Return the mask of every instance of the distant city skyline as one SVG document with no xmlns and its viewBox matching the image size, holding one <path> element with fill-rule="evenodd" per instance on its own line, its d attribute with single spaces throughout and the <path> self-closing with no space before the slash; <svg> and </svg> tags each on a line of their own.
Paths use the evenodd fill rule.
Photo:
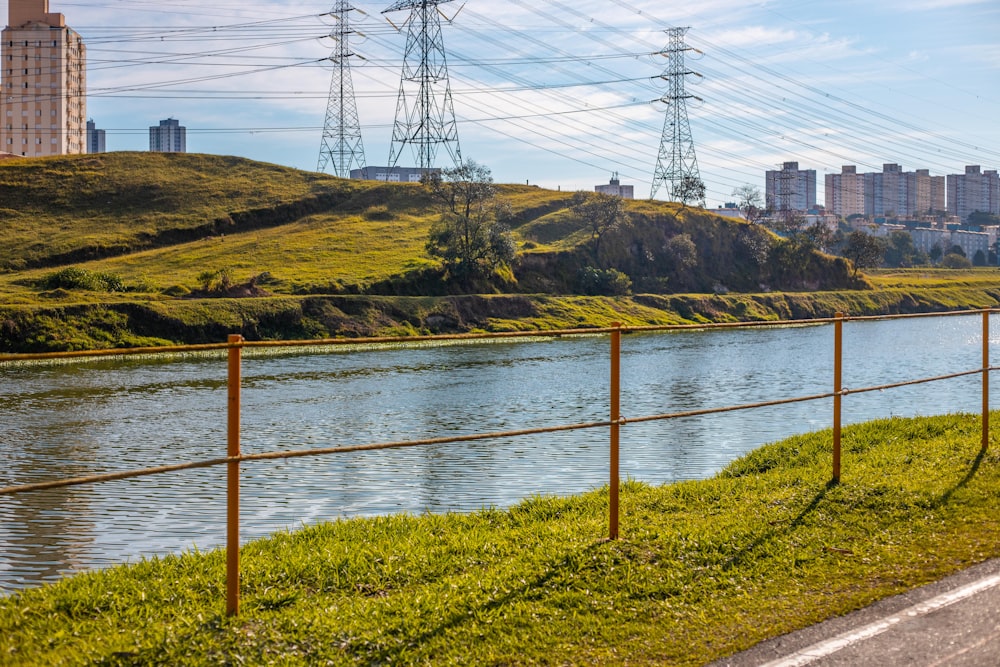
<svg viewBox="0 0 1000 667">
<path fill-rule="evenodd" d="M 710 0 L 697 4 L 627 0 L 486 3 L 471 1 L 440 6 L 455 21 L 442 25 L 463 155 L 489 166 L 497 182 L 530 183 L 553 188 L 590 190 L 614 171 L 643 194 L 649 191 L 665 115 L 663 69 L 667 27 L 688 26 L 689 68 L 703 75 L 688 80 L 690 122 L 709 209 L 730 200 L 733 188 L 749 183 L 764 190 L 765 173 L 791 160 L 816 171 L 821 191 L 826 177 L 853 163 L 862 172 L 880 171 L 887 162 L 939 176 L 962 173 L 969 164 L 992 170 L 1000 166 L 1000 125 L 994 119 L 1000 104 L 1000 7 L 994 0 L 886 0 L 876 3 L 847 0 L 836 5 L 779 0 L 752 3 Z M 146 150 L 150 120 L 168 116 L 185 120 L 189 151 L 236 155 L 315 171 L 330 80 L 331 27 L 330 4 L 294 5 L 262 0 L 209 6 L 184 0 L 161 7 L 133 1 L 63 3 L 51 0 L 51 11 L 63 13 L 88 46 L 87 115 L 106 131 L 107 150 Z M 388 156 L 405 40 L 380 14 L 391 2 L 357 2 L 352 68 L 368 164 L 385 164 Z M 0 1 L 0 16 L 7 17 L 7 3 Z M 398 26 L 406 16 L 389 16 Z"/>
</svg>

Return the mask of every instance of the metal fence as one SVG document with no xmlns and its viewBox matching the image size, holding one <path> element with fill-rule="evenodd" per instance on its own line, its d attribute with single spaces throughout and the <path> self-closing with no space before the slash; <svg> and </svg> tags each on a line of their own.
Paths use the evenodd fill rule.
<svg viewBox="0 0 1000 667">
<path fill-rule="evenodd" d="M 990 365 L 989 340 L 989 317 L 996 309 L 929 314 L 850 318 L 840 313 L 832 318 L 806 320 L 660 326 L 624 326 L 618 323 L 606 328 L 410 337 L 394 337 L 297 341 L 247 341 L 240 335 L 231 335 L 226 343 L 186 346 L 29 354 L 0 354 L 0 364 L 25 361 L 147 355 L 226 350 L 228 355 L 227 450 L 225 457 L 166 466 L 43 482 L 0 488 L 0 496 L 73 486 L 94 484 L 201 468 L 225 466 L 227 470 L 227 597 L 226 606 L 229 616 L 239 613 L 240 569 L 239 522 L 241 464 L 259 461 L 324 456 L 356 452 L 427 446 L 601 428 L 609 428 L 609 488 L 608 535 L 611 540 L 619 538 L 619 455 L 621 431 L 628 424 L 661 421 L 832 399 L 832 446 L 831 481 L 839 484 L 841 477 L 841 420 L 843 399 L 847 396 L 982 374 L 982 425 L 981 450 L 986 451 L 989 441 L 989 373 L 998 369 Z M 341 347 L 387 343 L 410 343 L 426 341 L 485 340 L 592 335 L 609 335 L 609 416 L 604 421 L 457 436 L 245 455 L 241 453 L 241 419 L 242 353 L 244 349 L 330 346 Z M 830 392 L 741 405 L 645 416 L 626 419 L 622 417 L 620 398 L 620 360 L 622 337 L 624 333 L 769 327 L 821 323 L 834 324 L 833 354 L 834 366 Z M 982 315 L 982 366 L 949 374 L 863 388 L 845 389 L 842 385 L 844 323 L 850 321 L 931 317 L 966 316 Z"/>
</svg>

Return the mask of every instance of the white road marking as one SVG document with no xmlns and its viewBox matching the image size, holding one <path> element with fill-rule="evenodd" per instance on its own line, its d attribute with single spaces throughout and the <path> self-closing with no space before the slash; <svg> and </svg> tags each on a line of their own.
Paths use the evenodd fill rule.
<svg viewBox="0 0 1000 667">
<path fill-rule="evenodd" d="M 785 657 L 766 663 L 760 667 L 802 667 L 858 642 L 874 637 L 907 620 L 924 616 L 989 589 L 1000 585 L 1000 575 L 995 575 L 943 594 L 913 606 L 894 615 L 872 623 L 861 628 L 818 643 Z"/>
</svg>

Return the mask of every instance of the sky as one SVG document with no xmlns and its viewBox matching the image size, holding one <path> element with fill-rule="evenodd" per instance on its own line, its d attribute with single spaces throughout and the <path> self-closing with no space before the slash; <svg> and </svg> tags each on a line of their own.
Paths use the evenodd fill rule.
<svg viewBox="0 0 1000 667">
<path fill-rule="evenodd" d="M 687 110 L 701 177 L 706 185 L 709 208 L 732 200 L 733 189 L 748 184 L 764 189 L 764 172 L 791 160 L 817 172 L 819 203 L 823 203 L 823 177 L 853 163 L 860 172 L 881 171 L 883 163 L 900 163 L 906 171 L 929 169 L 934 176 L 963 172 L 966 164 L 1000 169 L 1000 4 L 995 0 L 702 0 L 696 3 L 672 0 L 450 0 L 439 6 L 462 157 L 490 167 L 495 181 L 576 190 L 607 183 L 614 172 L 641 197 L 649 197 L 666 118 L 667 28 L 686 27 Z M 317 170 L 332 71 L 333 4 L 260 0 L 87 1 L 50 0 L 50 11 L 62 13 L 88 45 L 88 116 L 107 132 L 107 150 L 148 150 L 148 127 L 174 117 L 186 127 L 188 152 L 235 155 L 311 171 Z M 382 14 L 394 1 L 353 0 L 350 66 L 368 166 L 388 163 L 406 42 L 407 10 Z M 417 160 L 406 147 L 398 164 L 413 167 Z M 450 167 L 448 153 L 439 151 L 436 166 Z"/>
</svg>

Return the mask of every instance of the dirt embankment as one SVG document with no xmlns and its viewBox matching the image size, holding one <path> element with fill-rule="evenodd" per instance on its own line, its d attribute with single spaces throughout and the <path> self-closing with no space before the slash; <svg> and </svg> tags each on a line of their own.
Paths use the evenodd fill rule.
<svg viewBox="0 0 1000 667">
<path fill-rule="evenodd" d="M 541 295 L 478 295 L 435 297 L 325 296 L 224 299 L 183 299 L 140 303 L 82 304 L 29 309 L 12 307 L 0 309 L 0 352 L 11 353 L 221 342 L 231 333 L 239 333 L 251 340 L 294 340 L 343 337 L 397 336 L 476 331 L 499 331 L 583 328 L 607 326 L 616 320 L 631 326 L 716 322 L 801 320 L 829 317 L 839 311 L 855 316 L 948 311 L 996 307 L 1000 304 L 998 291 L 970 289 L 956 295 L 954 290 L 938 295 L 932 290 L 913 292 L 892 290 L 797 293 L 702 295 L 639 295 L 632 297 L 557 297 Z"/>
</svg>

